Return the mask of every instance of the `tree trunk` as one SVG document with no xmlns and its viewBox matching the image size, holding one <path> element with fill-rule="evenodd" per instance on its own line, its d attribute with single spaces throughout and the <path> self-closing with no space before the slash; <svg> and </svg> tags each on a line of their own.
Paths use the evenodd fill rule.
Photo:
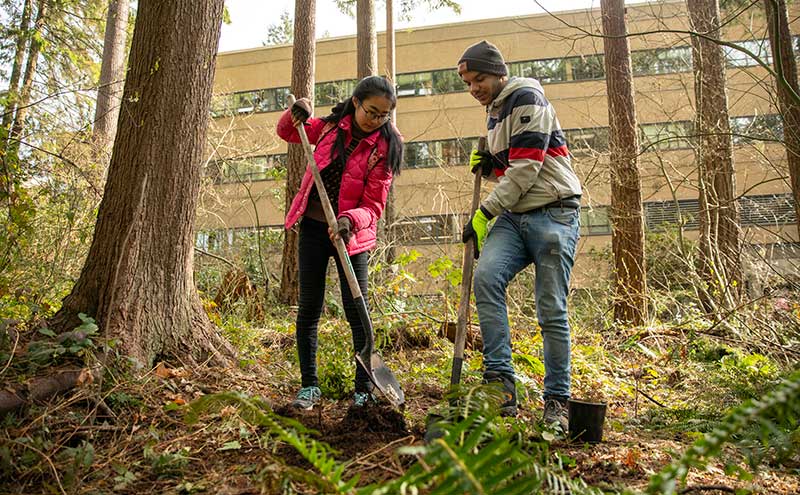
<svg viewBox="0 0 800 495">
<path fill-rule="evenodd" d="M 787 9 L 785 0 L 764 0 L 769 31 L 769 35 L 775 69 L 776 73 L 782 74 L 788 84 L 793 88 L 795 93 L 800 93 L 798 85 L 796 58 L 793 49 L 792 36 L 789 25 Z M 787 161 L 796 217 L 800 219 L 800 106 L 792 97 L 789 91 L 777 80 L 776 85 L 778 89 L 778 102 L 783 121 L 784 139 L 787 152 Z M 799 237 L 800 235 L 800 220 L 797 224 Z"/>
<path fill-rule="evenodd" d="M 109 4 L 105 33 L 101 68 L 94 119 L 93 140 L 98 155 L 105 164 L 105 156 L 109 151 L 116 133 L 120 104 L 120 95 L 124 85 L 125 52 L 129 11 L 129 0 L 111 0 Z"/>
<path fill-rule="evenodd" d="M 708 311 L 715 311 L 718 303 L 731 310 L 738 303 L 741 284 L 739 211 L 736 199 L 735 178 L 725 82 L 725 57 L 722 46 L 711 41 L 692 36 L 693 67 L 695 82 L 697 144 L 695 148 L 699 185 L 699 219 L 700 237 L 699 270 L 707 285 L 706 291 L 701 291 L 702 302 Z M 719 4 L 717 0 L 686 0 L 692 30 L 716 39 L 720 38 Z"/>
<path fill-rule="evenodd" d="M 82 312 L 94 317 L 104 337 L 117 339 L 119 350 L 141 365 L 150 366 L 158 357 L 171 356 L 191 365 L 209 359 L 212 363 L 227 364 L 234 352 L 207 317 L 193 282 L 194 221 L 204 159 L 209 108 L 223 8 L 223 0 L 196 1 L 192 0 L 140 0 L 130 54 L 130 70 L 125 84 L 118 137 L 114 144 L 108 176 L 91 247 L 79 279 L 51 323 L 55 328 L 64 329 L 77 322 L 76 314 Z"/>
<path fill-rule="evenodd" d="M 295 15 L 291 91 L 298 98 L 305 97 L 314 102 L 315 38 L 315 30 L 316 0 L 297 0 L 295 4 Z M 292 305 L 297 304 L 298 296 L 298 232 L 294 228 L 285 232 L 282 262 L 281 297 L 284 303 Z M 307 165 L 307 161 L 301 144 L 288 144 L 288 155 L 286 193 L 286 213 L 298 191 Z"/>
<path fill-rule="evenodd" d="M 17 37 L 15 45 L 15 53 L 8 88 L 7 101 L 2 118 L 2 128 L 7 131 L 12 121 L 16 106 L 16 102 L 19 92 L 19 83 L 21 72 L 26 50 L 26 43 L 29 38 L 28 32 L 31 14 L 32 0 L 24 0 Z"/>
<path fill-rule="evenodd" d="M 611 166 L 611 190 L 612 246 L 615 268 L 615 284 L 614 315 L 615 321 L 636 325 L 642 325 L 647 319 L 646 272 L 644 249 L 644 228 L 640 176 L 638 165 L 638 141 L 630 51 L 626 32 L 624 4 L 623 0 L 601 0 L 601 10 L 604 39 L 606 78 L 609 109 Z"/>
<path fill-rule="evenodd" d="M 394 182 L 390 187 L 382 221 L 382 238 L 385 239 L 386 248 L 385 253 L 385 259 L 388 264 L 393 264 L 396 256 L 395 245 L 396 240 L 393 227 L 396 221 L 397 215 L 395 207 L 395 199 Z M 386 0 L 386 77 L 394 85 L 396 77 L 395 40 L 393 6 L 393 0 Z M 392 122 L 396 123 L 396 108 L 392 110 Z"/>
<path fill-rule="evenodd" d="M 374 12 L 374 0 L 357 0 L 357 9 L 356 13 L 357 19 L 357 76 L 359 80 L 365 77 L 378 74 L 377 47 L 377 39 L 375 27 Z"/>
<path fill-rule="evenodd" d="M 40 0 L 38 8 L 37 17 L 34 26 L 34 31 L 30 36 L 30 45 L 27 63 L 19 93 L 16 110 L 14 115 L 9 133 L 9 147 L 14 150 L 8 155 L 16 156 L 19 145 L 19 140 L 21 136 L 30 101 L 33 80 L 36 70 L 39 54 L 43 43 L 41 33 L 48 14 L 51 0 Z"/>
</svg>

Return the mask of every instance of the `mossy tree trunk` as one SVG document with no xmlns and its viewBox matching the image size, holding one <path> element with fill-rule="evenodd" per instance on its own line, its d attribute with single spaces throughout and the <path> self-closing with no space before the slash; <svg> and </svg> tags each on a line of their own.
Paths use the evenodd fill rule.
<svg viewBox="0 0 800 495">
<path fill-rule="evenodd" d="M 207 360 L 221 364 L 227 363 L 234 352 L 207 317 L 193 282 L 193 255 L 195 210 L 203 169 L 209 108 L 223 8 L 223 0 L 140 0 L 130 54 L 129 71 L 124 90 L 118 136 L 114 144 L 108 176 L 91 247 L 79 280 L 52 321 L 54 328 L 65 329 L 77 322 L 76 313 L 83 312 L 95 318 L 104 337 L 116 339 L 120 350 L 144 366 L 152 365 L 157 358 L 172 356 L 190 364 Z"/>
</svg>

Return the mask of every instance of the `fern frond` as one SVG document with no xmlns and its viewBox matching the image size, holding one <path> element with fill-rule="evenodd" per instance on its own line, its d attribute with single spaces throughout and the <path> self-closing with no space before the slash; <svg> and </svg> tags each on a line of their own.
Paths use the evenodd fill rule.
<svg viewBox="0 0 800 495">
<path fill-rule="evenodd" d="M 352 493 L 359 479 L 357 475 L 345 482 L 344 478 L 345 464 L 340 463 L 333 457 L 334 451 L 326 443 L 318 441 L 308 435 L 317 433 L 306 428 L 296 420 L 282 417 L 274 413 L 265 401 L 237 392 L 224 392 L 204 396 L 192 402 L 185 418 L 188 424 L 196 423 L 200 415 L 211 410 L 216 410 L 230 404 L 237 407 L 240 418 L 252 425 L 267 428 L 265 435 L 276 438 L 290 445 L 318 471 L 319 475 L 311 475 L 303 470 L 289 468 L 288 472 L 296 478 L 311 484 L 325 493 L 348 494 Z"/>
<path fill-rule="evenodd" d="M 465 419 L 453 424 L 440 424 L 444 435 L 423 447 L 417 446 L 398 449 L 398 453 L 415 455 L 419 459 L 403 476 L 382 486 L 370 486 L 359 490 L 358 494 L 406 494 L 427 493 L 431 495 L 489 494 L 518 495 L 533 493 L 547 493 L 581 495 L 588 494 L 595 495 L 602 492 L 587 486 L 582 480 L 574 480 L 553 466 L 540 465 L 540 460 L 524 450 L 525 446 L 519 444 L 513 426 L 510 430 L 500 427 L 496 414 L 482 407 L 460 409 L 464 412 L 472 412 Z"/>
<path fill-rule="evenodd" d="M 724 444 L 730 441 L 747 426 L 752 424 L 771 425 L 770 418 L 776 416 L 797 416 L 800 412 L 800 371 L 795 373 L 759 400 L 748 400 L 729 413 L 718 427 L 694 443 L 685 454 L 652 478 L 647 493 L 668 495 L 675 492 L 677 483 L 685 481 L 690 468 L 704 466 L 708 459 L 718 456 Z"/>
</svg>

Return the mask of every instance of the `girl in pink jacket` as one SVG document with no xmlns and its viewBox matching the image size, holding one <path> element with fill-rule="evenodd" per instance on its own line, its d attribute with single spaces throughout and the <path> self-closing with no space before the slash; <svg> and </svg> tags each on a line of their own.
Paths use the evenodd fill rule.
<svg viewBox="0 0 800 495">
<path fill-rule="evenodd" d="M 332 240 L 339 236 L 344 240 L 363 295 L 367 298 L 368 253 L 376 244 L 377 223 L 383 212 L 393 176 L 399 173 L 403 154 L 402 137 L 390 121 L 390 114 L 397 104 L 393 86 L 383 77 L 371 76 L 361 80 L 350 98 L 338 104 L 327 117 L 312 119 L 312 105 L 307 99 L 300 99 L 280 117 L 277 127 L 277 134 L 287 142 L 300 143 L 296 125 L 302 121 L 310 142 L 316 144 L 314 155 L 327 193 L 338 219 L 337 232 L 329 231 L 312 174 L 307 168 L 299 190 L 293 200 L 285 221 L 285 229 L 291 229 L 300 219 L 298 263 L 299 267 L 299 304 L 296 326 L 297 347 L 302 379 L 301 388 L 292 404 L 296 408 L 310 410 L 321 400 L 316 367 L 317 329 L 324 301 L 325 281 L 329 258 L 333 257 L 337 265 L 345 313 L 351 327 L 354 348 L 357 352 L 364 347 L 366 336 Z M 365 370 L 356 363 L 354 406 L 361 407 L 374 398 L 371 393 L 372 385 Z"/>
</svg>

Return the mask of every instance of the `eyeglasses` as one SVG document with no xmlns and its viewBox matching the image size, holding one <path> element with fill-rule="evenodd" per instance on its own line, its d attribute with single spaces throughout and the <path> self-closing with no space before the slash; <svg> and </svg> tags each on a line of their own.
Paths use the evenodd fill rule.
<svg viewBox="0 0 800 495">
<path fill-rule="evenodd" d="M 382 123 L 389 121 L 391 117 L 391 113 L 387 113 L 383 114 L 377 113 L 364 107 L 363 104 L 359 102 L 359 107 L 363 110 L 366 115 L 368 119 Z"/>
</svg>

